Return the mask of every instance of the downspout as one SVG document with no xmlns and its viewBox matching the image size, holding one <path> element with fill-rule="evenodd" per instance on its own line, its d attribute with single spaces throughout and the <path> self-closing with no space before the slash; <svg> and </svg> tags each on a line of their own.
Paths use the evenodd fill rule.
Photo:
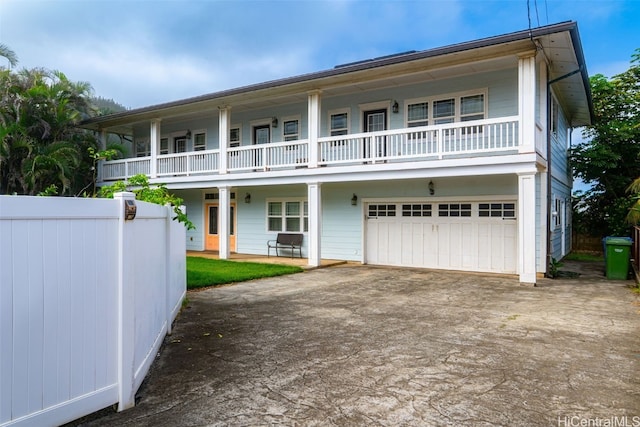
<svg viewBox="0 0 640 427">
<path fill-rule="evenodd" d="M 547 243 L 547 252 L 546 256 L 547 262 L 545 266 L 545 276 L 548 277 L 549 269 L 552 260 L 551 253 L 551 227 L 552 187 L 552 160 L 551 145 L 552 141 L 551 128 L 551 110 L 552 100 L 551 85 L 557 82 L 565 79 L 583 71 L 583 67 L 580 68 L 552 80 L 547 79 L 547 168 L 548 172 L 547 183 L 547 231 L 546 235 Z M 571 142 L 571 136 L 569 136 L 570 140 Z"/>
</svg>

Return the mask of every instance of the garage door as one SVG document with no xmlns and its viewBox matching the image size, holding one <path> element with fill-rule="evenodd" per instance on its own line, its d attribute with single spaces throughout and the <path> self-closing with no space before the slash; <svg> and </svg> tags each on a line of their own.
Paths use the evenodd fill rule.
<svg viewBox="0 0 640 427">
<path fill-rule="evenodd" d="M 517 265 L 517 228 L 515 204 L 513 201 L 503 201 L 423 203 L 371 203 L 367 204 L 365 255 L 367 263 L 373 264 L 501 273 L 516 273 Z"/>
</svg>

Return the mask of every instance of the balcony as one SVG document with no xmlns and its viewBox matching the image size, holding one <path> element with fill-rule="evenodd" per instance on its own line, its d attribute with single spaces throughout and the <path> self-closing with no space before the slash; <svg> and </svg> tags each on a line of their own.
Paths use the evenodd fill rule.
<svg viewBox="0 0 640 427">
<path fill-rule="evenodd" d="M 309 140 L 301 140 L 235 147 L 224 150 L 212 150 L 133 158 L 103 162 L 101 168 L 101 180 L 106 181 L 126 179 L 137 174 L 159 177 L 172 176 L 191 176 L 241 172 L 245 173 L 324 166 L 331 167 L 347 165 L 359 165 L 365 168 L 372 164 L 396 162 L 436 161 L 442 159 L 518 153 L 522 149 L 519 134 L 519 117 L 513 116 L 500 118 L 456 123 L 317 138 L 317 149 L 313 151 Z M 221 166 L 221 155 L 226 155 L 226 167 Z M 152 172 L 152 161 L 155 161 L 155 173 Z"/>
</svg>

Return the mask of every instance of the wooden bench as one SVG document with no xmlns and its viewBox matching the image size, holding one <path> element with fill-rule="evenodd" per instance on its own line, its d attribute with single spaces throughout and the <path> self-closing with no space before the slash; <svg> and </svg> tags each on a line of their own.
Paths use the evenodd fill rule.
<svg viewBox="0 0 640 427">
<path fill-rule="evenodd" d="M 276 256 L 280 256 L 279 255 L 278 249 L 284 249 L 291 250 L 291 256 L 293 259 L 296 250 L 298 250 L 300 259 L 302 258 L 301 249 L 303 238 L 303 234 L 299 233 L 278 233 L 276 240 L 270 240 L 267 242 L 268 248 L 268 258 L 270 255 L 270 249 L 274 248 L 276 252 Z"/>
</svg>

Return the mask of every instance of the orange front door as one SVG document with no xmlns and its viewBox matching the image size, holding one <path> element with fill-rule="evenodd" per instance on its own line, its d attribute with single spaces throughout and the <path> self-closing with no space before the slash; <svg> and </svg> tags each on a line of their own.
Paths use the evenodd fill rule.
<svg viewBox="0 0 640 427">
<path fill-rule="evenodd" d="M 217 204 L 205 204 L 205 250 L 219 251 L 219 205 Z M 229 247 L 230 251 L 235 252 L 236 250 L 236 241 L 235 234 L 236 226 L 235 203 L 230 203 L 230 230 Z"/>
</svg>

